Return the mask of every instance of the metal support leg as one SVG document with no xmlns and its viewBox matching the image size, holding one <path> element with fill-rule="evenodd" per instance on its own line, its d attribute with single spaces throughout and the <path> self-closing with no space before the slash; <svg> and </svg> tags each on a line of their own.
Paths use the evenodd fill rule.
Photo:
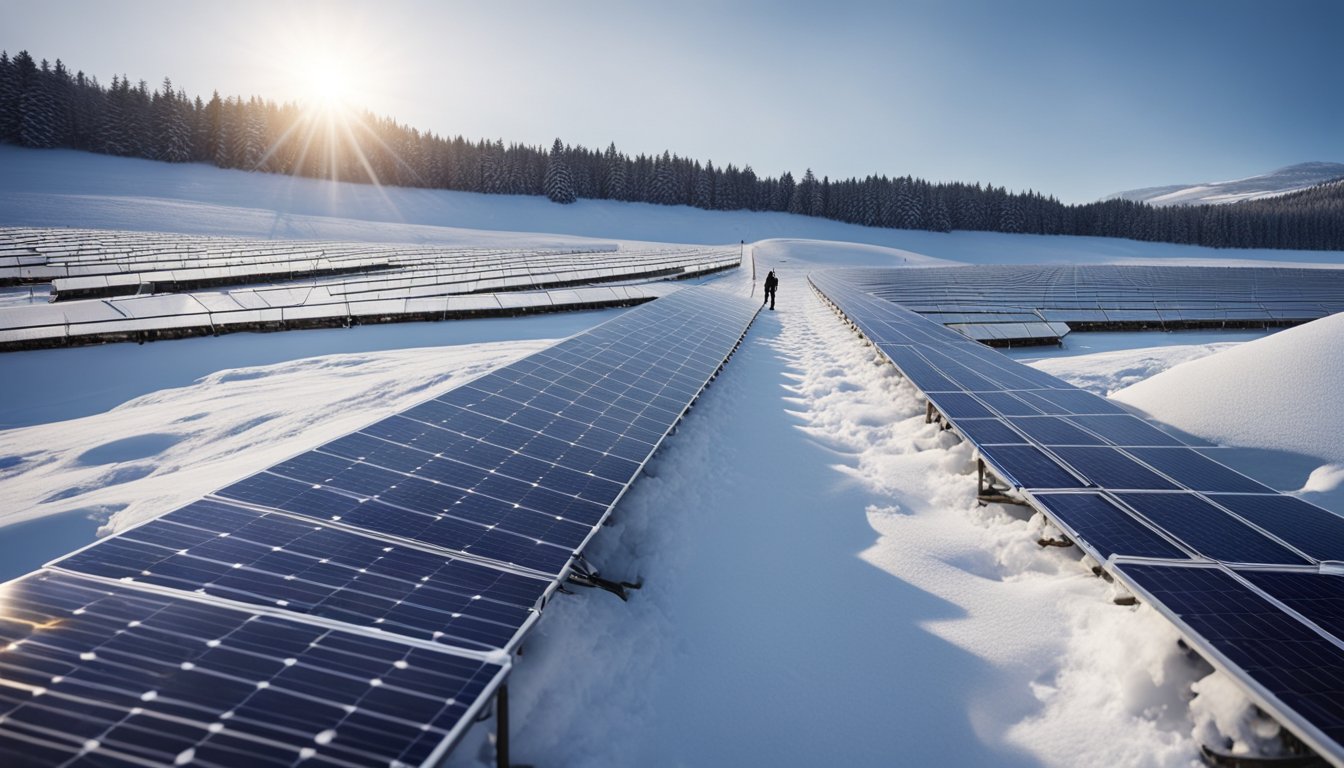
<svg viewBox="0 0 1344 768">
<path fill-rule="evenodd" d="M 509 745 L 509 719 L 508 686 L 506 682 L 500 686 L 496 694 L 496 768 L 510 768 Z"/>
</svg>

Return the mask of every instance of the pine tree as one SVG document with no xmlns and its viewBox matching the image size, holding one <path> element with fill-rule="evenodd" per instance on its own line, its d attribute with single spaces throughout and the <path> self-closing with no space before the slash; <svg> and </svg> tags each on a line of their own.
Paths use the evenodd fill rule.
<svg viewBox="0 0 1344 768">
<path fill-rule="evenodd" d="M 185 162 L 191 159 L 191 137 L 184 112 L 169 78 L 165 77 L 161 91 L 155 93 L 153 99 L 154 135 L 154 150 L 156 159 L 168 162 Z"/>
<path fill-rule="evenodd" d="M 575 202 L 577 198 L 569 168 L 565 158 L 565 150 L 563 142 L 557 137 L 552 145 L 545 174 L 544 187 L 546 196 L 553 202 L 564 204 L 569 204 Z"/>
<path fill-rule="evenodd" d="M 6 52 L 0 51 L 0 141 L 15 143 L 18 139 L 18 129 L 20 122 L 19 102 L 21 91 L 18 68 L 15 60 L 11 60 Z"/>
<path fill-rule="evenodd" d="M 707 161 L 703 167 L 697 167 L 695 186 L 692 199 L 692 206 L 706 210 L 710 210 L 714 208 L 713 201 L 714 179 L 715 172 L 712 161 Z"/>
<path fill-rule="evenodd" d="M 19 100 L 20 120 L 18 140 L 22 145 L 38 148 L 50 148 L 58 145 L 58 107 L 54 92 L 52 72 L 47 61 L 43 59 L 40 69 L 33 71 L 25 78 L 21 69 L 21 80 L 23 87 Z"/>
<path fill-rule="evenodd" d="M 666 150 L 660 159 L 656 159 L 654 167 L 649 202 L 665 205 L 673 205 L 677 202 L 675 173 L 670 152 Z"/>
</svg>

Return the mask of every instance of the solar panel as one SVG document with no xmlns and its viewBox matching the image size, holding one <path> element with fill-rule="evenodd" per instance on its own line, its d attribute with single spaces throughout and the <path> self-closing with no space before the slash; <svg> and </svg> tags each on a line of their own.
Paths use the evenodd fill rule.
<svg viewBox="0 0 1344 768">
<path fill-rule="evenodd" d="M 558 542 L 550 542 L 524 533 L 532 523 L 544 525 L 540 513 L 515 507 L 511 503 L 467 493 L 425 481 L 417 482 L 402 490 L 421 496 L 410 501 L 423 507 L 417 510 L 375 499 L 372 492 L 356 493 L 324 485 L 325 475 L 315 480 L 296 479 L 265 471 L 216 492 L 219 497 L 327 522 L 397 537 L 548 574 L 560 574 L 571 558 L 574 551 Z M 356 486 L 363 476 L 377 470 L 346 461 L 328 468 L 353 470 L 340 481 L 345 486 Z M 292 463 L 287 471 L 302 473 Z M 518 530 L 496 527 L 505 524 Z"/>
<path fill-rule="evenodd" d="M 1040 415 L 1040 410 L 1007 392 L 994 392 L 977 392 L 975 396 L 999 414 L 1005 416 L 1031 416 Z"/>
<path fill-rule="evenodd" d="M 1010 418 L 1009 422 L 1038 444 L 1045 446 L 1068 446 L 1104 445 L 1102 439 L 1080 428 L 1060 417 L 1048 416 Z"/>
<path fill-rule="evenodd" d="M 1090 493 L 1033 493 L 1032 497 L 1044 511 L 1067 531 L 1072 539 L 1102 563 L 1113 555 L 1175 559 L 1184 559 L 1188 557 L 1183 551 L 1169 540 L 1100 494 Z"/>
<path fill-rule="evenodd" d="M 1277 494 L 1269 495 L 1236 495 L 1210 494 L 1208 498 L 1242 518 L 1272 534 L 1318 561 L 1344 561 L 1344 517 L 1295 497 Z"/>
<path fill-rule="evenodd" d="M 1243 563 L 1306 564 L 1305 558 L 1262 534 L 1206 500 L 1192 493 L 1118 493 L 1117 497 L 1153 523 L 1205 556 L 1221 561 Z"/>
<path fill-rule="evenodd" d="M 940 413 L 952 419 L 971 418 L 982 418 L 991 417 L 995 415 L 983 404 L 967 393 L 961 392 L 948 392 L 944 393 L 929 393 L 928 396 Z"/>
<path fill-rule="evenodd" d="M 215 501 L 199 501 L 55 562 L 54 567 L 115 580 L 155 585 L 266 607 L 385 632 L 475 650 L 512 648 L 524 628 L 530 625 L 551 581 L 428 552 L 274 513 L 262 513 Z"/>
<path fill-rule="evenodd" d="M 1326 575 L 1314 572 L 1252 569 L 1241 569 L 1238 574 L 1271 597 L 1280 601 L 1325 632 L 1344 643 L 1344 579 L 1337 575 Z"/>
<path fill-rule="evenodd" d="M 567 569 L 645 462 L 733 351 L 757 310 L 754 302 L 708 289 L 688 288 L 431 400 L 264 470 L 168 515 L 101 541 L 3 589 L 0 636 L 13 642 L 0 656 L 0 752 L 41 763 L 142 763 L 396 765 L 438 761 L 508 671 L 508 658 Z"/>
<path fill-rule="evenodd" d="M 1054 459 L 1036 447 L 1028 445 L 1002 445 L 984 449 L 982 455 L 985 461 L 992 465 L 1001 478 L 1018 488 L 1046 489 L 1053 488 L 1082 488 L 1085 484 Z"/>
<path fill-rule="evenodd" d="M 999 444 L 1023 444 L 1027 442 L 1024 436 L 1014 430 L 1005 420 L 997 418 L 958 419 L 955 425 L 957 430 L 968 440 L 978 446 L 985 446 Z"/>
<path fill-rule="evenodd" d="M 1177 486 L 1136 461 L 1119 450 L 1111 447 L 1083 447 L 1061 446 L 1050 449 L 1095 486 L 1113 490 L 1125 489 L 1138 490 L 1176 490 Z"/>
<path fill-rule="evenodd" d="M 912 383 L 925 393 L 937 392 L 960 391 L 960 387 L 940 372 L 909 345 L 878 343 L 878 347 Z"/>
<path fill-rule="evenodd" d="M 1197 491 L 1239 493 L 1270 493 L 1271 489 L 1213 460 L 1190 448 L 1180 447 L 1137 447 L 1127 449 L 1128 452 L 1186 487 Z"/>
<path fill-rule="evenodd" d="M 1070 388 L 1068 389 L 1042 389 L 1019 393 L 1019 396 L 1030 395 L 1050 403 L 1065 410 L 1068 414 L 1075 415 L 1123 413 L 1123 409 L 1108 400 L 1081 389 Z"/>
<path fill-rule="evenodd" d="M 166 765 L 190 763 L 242 765 L 347 764 L 419 764 L 442 756 L 509 670 L 507 662 L 454 654 L 262 614 L 92 582 L 63 574 L 39 572 L 0 587 L 0 641 L 7 645 L 0 658 L 0 752 L 11 764 Z"/>
<path fill-rule="evenodd" d="M 1068 415 L 1068 420 L 1100 436 L 1111 443 L 1120 446 L 1177 446 L 1182 445 L 1180 440 L 1154 427 L 1136 416 L 1124 414 L 1100 415 Z"/>
<path fill-rule="evenodd" d="M 1197 649 L 1246 682 L 1259 704 L 1333 762 L 1344 760 L 1344 647 L 1288 614 L 1219 567 L 1188 567 L 1120 562 L 1115 569 L 1139 595 L 1178 624 Z"/>
</svg>

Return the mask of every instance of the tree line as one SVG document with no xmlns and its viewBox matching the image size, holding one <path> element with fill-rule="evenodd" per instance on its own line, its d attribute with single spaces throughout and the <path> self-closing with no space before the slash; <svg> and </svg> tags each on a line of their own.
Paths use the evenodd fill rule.
<svg viewBox="0 0 1344 768">
<path fill-rule="evenodd" d="M 170 162 L 206 162 L 220 167 L 358 182 L 500 194 L 543 195 L 560 204 L 584 198 L 692 206 L 703 209 L 789 212 L 868 226 L 936 231 L 960 230 L 1115 237 L 1227 248 L 1274 248 L 1344 250 L 1344 180 L 1276 198 L 1232 204 L 1162 207 L 1118 199 L 1069 206 L 1035 191 L 1015 192 L 991 185 L 931 182 L 910 176 L 820 179 L 809 168 L 797 179 L 788 171 L 778 177 L 758 176 L 749 165 L 715 164 L 671 154 L 630 156 L 611 145 L 600 151 L 555 140 L 550 149 L 494 140 L 470 140 L 421 131 L 363 110 L 334 123 L 293 103 L 280 104 L 257 97 L 190 97 L 166 77 L 158 88 L 117 75 L 107 87 L 82 72 L 72 73 L 60 60 L 36 62 L 25 50 L 12 57 L 0 51 L 0 141 L 36 148 L 61 147 Z"/>
</svg>

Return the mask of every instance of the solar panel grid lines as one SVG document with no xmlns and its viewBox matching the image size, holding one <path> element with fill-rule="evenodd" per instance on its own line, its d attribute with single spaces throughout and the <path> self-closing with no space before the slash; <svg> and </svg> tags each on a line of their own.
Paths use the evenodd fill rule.
<svg viewBox="0 0 1344 768">
<path fill-rule="evenodd" d="M 0 755 L 55 764 L 115 764 L 122 760 L 140 764 L 267 765 L 327 764 L 331 765 L 422 764 L 446 752 L 510 669 L 507 656 L 490 661 L 368 637 L 278 617 L 87 580 L 74 575 L 40 571 L 0 586 L 7 612 L 0 620 L 0 639 L 8 649 L 0 658 Z"/>
<path fill-rule="evenodd" d="M 1188 564 L 1115 558 L 1110 571 L 1128 589 L 1175 624 L 1190 645 L 1215 666 L 1238 681 L 1262 709 L 1287 726 L 1319 754 L 1334 764 L 1344 764 L 1344 649 L 1336 638 L 1251 583 L 1244 575 L 1219 564 Z M 1339 580 L 1338 576 L 1318 576 L 1323 579 Z"/>
<path fill-rule="evenodd" d="M 1318 562 L 1344 561 L 1344 517 L 1298 498 L 1280 494 L 1267 495 L 1206 493 L 1205 497 L 1237 517 L 1287 543 Z"/>
<path fill-rule="evenodd" d="M 888 357 L 926 362 L 951 355 L 999 388 L 969 391 L 954 375 L 945 381 L 964 388 L 924 392 L 945 423 L 973 444 L 981 459 L 1110 573 L 1132 566 L 1170 572 L 1182 564 L 1234 574 L 1223 593 L 1245 597 L 1191 603 L 1208 614 L 1184 623 L 1164 600 L 1181 601 L 1181 589 L 1159 589 L 1160 595 L 1133 590 L 1169 618 L 1190 638 L 1192 623 L 1215 639 L 1191 643 L 1237 681 L 1270 713 L 1333 762 L 1344 766 L 1344 645 L 1338 627 L 1344 626 L 1344 575 L 1344 551 L 1344 517 L 1277 492 L 1218 462 L 1220 449 L 1191 438 L 1169 434 L 1104 400 L 1062 384 L 1017 390 L 988 365 L 999 354 L 918 326 L 907 311 L 872 299 L 873 284 L 847 284 L 833 272 L 813 276 L 813 287 Z M 1203 316 L 1199 307 L 1129 300 L 1126 290 L 1103 296 L 1106 315 L 1137 318 L 1142 309 L 1159 318 Z M 912 365 L 907 378 L 943 374 L 938 367 Z M 1239 599 L 1259 601 L 1253 615 L 1238 613 Z M 1115 276 L 1151 280 L 1157 273 L 1132 274 L 1113 269 Z M 1277 581 L 1285 599 L 1270 597 L 1268 586 Z M 1319 276 L 1319 272 L 1281 273 L 1296 279 Z M 1291 308 L 1292 291 L 1286 291 L 1279 306 Z M 1023 401 L 1043 415 L 1021 414 Z M 944 302 L 935 311 L 956 309 Z M 1266 590 L 1250 584 L 1258 578 Z"/>
<path fill-rule="evenodd" d="M 46 567 L 90 577 L 168 590 L 169 594 L 189 593 L 238 604 L 244 609 L 302 616 L 341 628 L 397 635 L 433 645 L 442 644 L 473 652 L 509 651 L 532 624 L 555 586 L 553 581 L 505 570 L 495 565 L 453 558 L 277 513 L 266 513 L 218 501 L 202 500 L 146 522 L 52 562 Z"/>
<path fill-rule="evenodd" d="M 1114 492 L 1115 498 L 1153 525 L 1168 532 L 1211 560 L 1234 563 L 1262 563 L 1286 565 L 1304 565 L 1311 562 L 1309 557 L 1213 504 L 1199 494 L 1184 489 L 1173 492 Z"/>
<path fill-rule="evenodd" d="M 182 723 L 131 702 L 133 724 L 116 708 L 103 736 L 63 743 L 50 732 L 6 728 L 29 719 L 79 717 L 80 701 L 49 696 L 17 717 L 5 715 L 7 689 L 0 685 L 0 752 L 50 756 L 65 751 L 84 761 L 165 763 L 191 756 L 200 764 L 379 764 L 420 763 L 432 736 L 445 736 L 427 760 L 442 756 L 508 672 L 507 657 L 630 483 L 739 344 L 759 306 L 709 289 L 690 289 L 622 316 L 550 348 L 549 358 L 525 358 L 510 375 L 471 381 L 468 400 L 504 409 L 489 416 L 450 404 L 442 395 L 280 463 L 169 514 L 99 541 L 25 578 L 79 585 L 122 601 L 161 602 L 188 616 L 239 616 L 274 633 L 325 632 L 345 645 L 388 644 L 491 669 L 484 685 L 436 698 L 438 706 L 454 708 L 439 721 L 422 722 L 423 704 L 400 695 L 386 672 L 348 685 L 362 692 L 374 689 L 358 706 L 344 704 L 342 727 L 313 733 L 286 729 L 286 715 L 256 719 L 236 705 L 223 725 Z M 567 518 L 554 512 L 590 509 L 559 544 L 529 540 L 530 526 L 546 526 L 547 536 L 566 529 Z M 214 691 L 190 689 L 144 699 L 185 711 Z M 467 497 L 441 518 L 417 511 L 459 497 L 443 494 L 452 484 L 469 485 Z M 365 703 L 375 702 L 411 717 L 372 728 Z M 175 725 L 184 726 L 173 745 L 145 757 L 136 750 Z M 564 414 L 592 420 L 572 443 L 545 434 L 561 422 L 584 426 Z M 523 540 L 557 558 L 537 572 L 515 564 L 527 561 Z M 246 689 L 273 698 L 290 692 L 271 678 Z M 308 672 L 305 657 L 295 655 L 285 665 L 290 676 Z M 510 420 L 521 414 L 547 416 L 530 429 Z M 230 728 L 280 728 L 258 736 L 238 736 Z M 104 663 L 98 649 L 78 658 L 87 667 Z M 342 752 L 350 738 L 363 739 L 359 752 Z M 451 422 L 467 431 L 454 431 L 428 421 Z M 37 663 L 11 654 L 0 662 Z M 519 441 L 511 447 L 489 443 L 494 438 Z M 400 749 L 390 758 L 369 749 Z M 158 648 L 136 635 L 137 648 Z M 639 449 L 620 459 L 621 446 Z M 593 439 L 608 452 L 582 445 Z M 401 726 L 418 722 L 415 735 Z M 661 333 L 681 336 L 663 343 Z M 501 501 L 512 492 L 520 501 Z"/>
<path fill-rule="evenodd" d="M 1114 556 L 1172 559 L 1190 559 L 1194 557 L 1178 540 L 1134 515 L 1107 493 L 1091 490 L 1074 492 L 1025 492 L 1025 496 L 1077 545 L 1102 565 Z"/>
</svg>

